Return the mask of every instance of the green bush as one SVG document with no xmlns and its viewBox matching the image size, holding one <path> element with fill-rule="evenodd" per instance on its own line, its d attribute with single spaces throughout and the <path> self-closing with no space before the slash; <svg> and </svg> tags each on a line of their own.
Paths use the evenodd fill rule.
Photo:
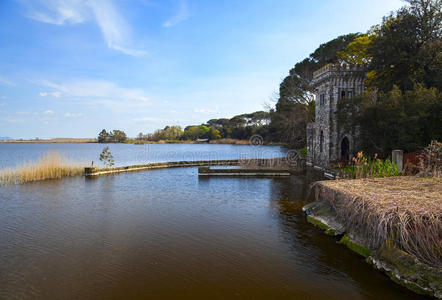
<svg viewBox="0 0 442 300">
<path fill-rule="evenodd" d="M 343 172 L 352 174 L 356 178 L 378 177 L 382 177 L 399 176 L 400 173 L 396 164 L 389 159 L 383 160 L 377 158 L 376 154 L 373 159 L 369 157 L 364 156 L 363 152 L 359 152 L 357 157 L 353 158 L 353 164 L 340 168 Z"/>
<path fill-rule="evenodd" d="M 304 156 L 302 157 L 307 157 L 307 148 L 305 147 L 298 150 L 300 151 L 300 153 Z"/>
</svg>

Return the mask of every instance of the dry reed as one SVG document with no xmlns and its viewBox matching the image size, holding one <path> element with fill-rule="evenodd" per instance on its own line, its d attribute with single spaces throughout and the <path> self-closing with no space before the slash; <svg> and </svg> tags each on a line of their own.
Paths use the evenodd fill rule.
<svg viewBox="0 0 442 300">
<path fill-rule="evenodd" d="M 442 143 L 437 141 L 432 141 L 431 144 L 424 149 L 419 158 L 420 159 L 418 167 L 419 171 L 418 175 L 426 177 L 437 177 L 442 178 Z"/>
<path fill-rule="evenodd" d="M 385 241 L 390 240 L 402 249 L 416 256 L 419 260 L 433 266 L 442 267 L 442 178 L 396 177 L 376 178 L 352 180 L 325 181 L 317 183 L 317 198 L 328 201 L 335 210 L 339 218 L 344 221 L 347 230 L 359 232 L 368 239 L 371 247 L 375 249 L 382 245 Z"/>
<path fill-rule="evenodd" d="M 0 169 L 0 184 L 19 184 L 34 181 L 59 178 L 70 176 L 74 176 L 83 174 L 85 164 L 71 161 L 64 156 L 55 151 L 53 151 L 43 155 L 35 162 L 28 162 L 15 168 L 8 168 Z"/>
<path fill-rule="evenodd" d="M 272 169 L 289 170 L 291 167 L 288 161 L 284 158 L 274 158 L 270 159 L 246 159 L 240 160 L 239 167 L 245 169 Z"/>
</svg>

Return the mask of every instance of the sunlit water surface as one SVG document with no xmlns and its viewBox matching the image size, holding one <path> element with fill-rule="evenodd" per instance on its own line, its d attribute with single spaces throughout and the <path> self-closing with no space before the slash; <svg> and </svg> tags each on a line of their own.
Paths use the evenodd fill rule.
<svg viewBox="0 0 442 300">
<path fill-rule="evenodd" d="M 0 186 L 0 299 L 412 299 L 418 297 L 391 282 L 385 275 L 376 271 L 355 254 L 307 223 L 300 209 L 304 205 L 311 175 L 286 178 L 198 178 L 197 168 L 180 168 L 122 174 L 88 179 L 80 177 L 9 186 Z"/>
</svg>

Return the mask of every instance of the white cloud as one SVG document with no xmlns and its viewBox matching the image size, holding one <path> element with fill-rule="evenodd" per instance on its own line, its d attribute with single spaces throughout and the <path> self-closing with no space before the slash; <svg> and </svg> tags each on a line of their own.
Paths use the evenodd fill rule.
<svg viewBox="0 0 442 300">
<path fill-rule="evenodd" d="M 83 116 L 83 114 L 81 113 L 66 113 L 65 112 L 64 117 L 69 118 L 78 118 Z"/>
<path fill-rule="evenodd" d="M 8 97 L 4 96 L 1 96 L 1 99 L 6 99 Z"/>
<path fill-rule="evenodd" d="M 42 113 L 46 115 L 51 115 L 55 113 L 55 112 L 51 110 L 47 110 Z"/>
<path fill-rule="evenodd" d="M 210 113 L 215 113 L 218 111 L 216 110 L 202 108 L 199 108 L 201 109 L 195 109 L 194 112 L 197 113 L 209 114 Z"/>
<path fill-rule="evenodd" d="M 179 8 L 177 14 L 165 22 L 163 23 L 163 27 L 167 27 L 166 28 L 174 26 L 184 21 L 189 18 L 190 15 L 189 12 L 187 4 L 185 0 L 179 0 Z"/>
<path fill-rule="evenodd" d="M 56 25 L 83 23 L 89 21 L 95 21 L 99 27 L 106 42 L 108 47 L 115 50 L 131 56 L 143 56 L 147 52 L 130 48 L 130 41 L 131 31 L 129 26 L 125 20 L 118 12 L 112 0 L 21 0 L 19 1 L 26 7 L 28 17 L 40 22 Z"/>
<path fill-rule="evenodd" d="M 44 97 L 49 96 L 47 95 L 52 96 L 57 98 L 61 97 L 61 93 L 59 92 L 41 92 L 40 91 L 39 96 Z"/>
<path fill-rule="evenodd" d="M 159 119 L 151 117 L 145 117 L 141 118 L 135 118 L 132 120 L 138 122 L 149 121 L 158 121 Z"/>
<path fill-rule="evenodd" d="M 143 90 L 135 88 L 127 88 L 121 87 L 112 82 L 95 80 L 79 80 L 81 81 L 76 81 L 64 83 L 56 83 L 49 81 L 42 81 L 41 84 L 48 88 L 56 90 L 47 94 L 57 98 L 61 97 L 65 97 L 81 99 L 84 98 L 88 100 L 96 99 L 125 101 L 132 100 L 130 101 L 148 102 L 148 98 Z"/>
</svg>

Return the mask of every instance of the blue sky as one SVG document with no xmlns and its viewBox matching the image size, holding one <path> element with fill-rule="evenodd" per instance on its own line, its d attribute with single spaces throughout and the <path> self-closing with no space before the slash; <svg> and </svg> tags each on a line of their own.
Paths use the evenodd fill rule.
<svg viewBox="0 0 442 300">
<path fill-rule="evenodd" d="M 372 25 L 380 23 L 382 17 L 404 5 L 401 0 L 319 0 L 315 1 L 275 0 L 234 0 L 228 1 L 200 0 L 0 0 L 0 136 L 10 136 L 16 138 L 95 137 L 101 129 L 122 129 L 131 137 L 140 132 L 151 132 L 166 125 L 181 125 L 200 124 L 212 118 L 231 117 L 237 114 L 262 110 L 278 89 L 279 84 L 294 64 L 316 49 L 318 45 L 339 35 L 354 32 L 365 32 Z"/>
</svg>

